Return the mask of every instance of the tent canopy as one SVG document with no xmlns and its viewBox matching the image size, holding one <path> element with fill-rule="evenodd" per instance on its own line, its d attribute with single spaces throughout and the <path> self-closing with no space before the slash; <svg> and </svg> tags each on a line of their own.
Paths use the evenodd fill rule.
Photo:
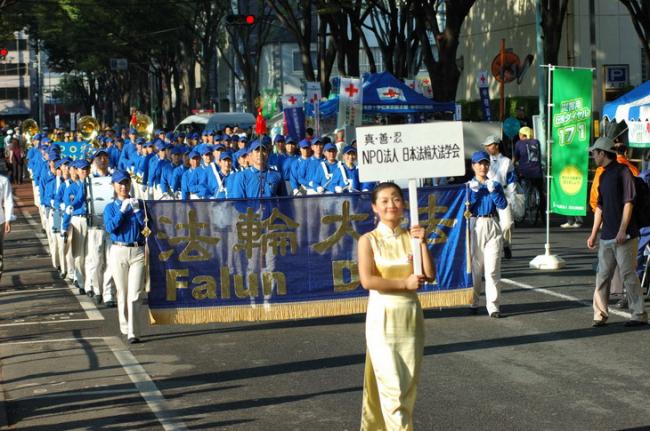
<svg viewBox="0 0 650 431">
<path fill-rule="evenodd" d="M 618 122 L 625 121 L 650 120 L 650 81 L 647 81 L 625 94 L 611 102 L 605 104 L 603 108 L 603 117 Z"/>
<path fill-rule="evenodd" d="M 455 108 L 455 102 L 436 102 L 418 93 L 388 72 L 372 74 L 363 82 L 363 114 L 407 114 L 429 112 L 453 112 Z M 338 114 L 338 96 L 320 103 L 320 116 L 325 118 Z M 313 117 L 313 109 L 310 104 L 306 104 L 306 114 Z"/>
</svg>

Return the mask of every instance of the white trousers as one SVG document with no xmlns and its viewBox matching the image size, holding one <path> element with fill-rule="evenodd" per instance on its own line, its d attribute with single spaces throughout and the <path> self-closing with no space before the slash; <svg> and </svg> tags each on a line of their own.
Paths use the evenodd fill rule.
<svg viewBox="0 0 650 431">
<path fill-rule="evenodd" d="M 85 262 L 86 250 L 87 228 L 87 218 L 84 216 L 73 216 L 71 220 L 71 225 L 72 229 L 71 236 L 71 246 L 72 256 L 74 260 L 74 266 L 75 278 L 80 288 L 84 288 L 85 284 Z"/>
<path fill-rule="evenodd" d="M 88 229 L 87 242 L 87 252 L 85 265 L 87 274 L 85 287 L 86 291 L 92 291 L 97 295 L 102 295 L 103 301 L 113 301 L 115 288 L 110 269 L 107 263 L 109 258 L 110 241 L 108 233 L 103 228 L 94 227 Z"/>
<path fill-rule="evenodd" d="M 144 288 L 144 260 L 145 256 L 144 247 L 126 247 L 113 244 L 110 248 L 109 261 L 109 265 L 115 282 L 117 298 L 118 314 L 121 333 L 125 335 L 129 338 L 138 337 L 140 333 L 139 331 L 138 318 L 140 306 L 139 298 Z"/>
<path fill-rule="evenodd" d="M 54 210 L 50 208 L 46 208 L 47 220 L 46 224 L 46 228 L 49 250 L 52 260 L 52 264 L 54 268 L 60 267 L 58 249 L 58 240 L 60 237 L 57 233 L 53 232 L 54 222 Z"/>
<path fill-rule="evenodd" d="M 473 288 L 473 306 L 478 306 L 479 296 L 485 287 L 486 307 L 489 314 L 499 311 L 500 281 L 500 264 L 502 244 L 502 236 L 500 226 L 497 218 L 471 218 L 472 246 L 472 262 Z M 482 275 L 485 279 L 485 286 L 483 282 Z"/>
</svg>

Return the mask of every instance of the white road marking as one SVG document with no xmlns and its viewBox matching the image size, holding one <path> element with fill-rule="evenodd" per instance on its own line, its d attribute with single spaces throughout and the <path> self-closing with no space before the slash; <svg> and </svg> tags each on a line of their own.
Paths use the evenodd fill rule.
<svg viewBox="0 0 650 431">
<path fill-rule="evenodd" d="M 94 340 L 101 340 L 108 346 L 136 388 L 136 390 L 128 391 L 133 393 L 138 392 L 166 431 L 186 431 L 187 427 L 182 420 L 175 418 L 170 414 L 172 410 L 166 400 L 144 368 L 124 344 L 119 337 L 111 336 L 109 337 L 96 337 L 70 338 L 47 340 L 36 340 L 12 342 L 3 342 L 2 345 L 29 345 L 37 343 L 52 343 L 75 342 Z M 83 396 L 103 393 L 99 391 L 82 391 L 63 394 L 59 396 L 70 396 L 70 394 L 77 394 Z M 54 394 L 44 394 L 26 398 L 29 399 L 52 398 L 60 395 Z M 104 394 L 121 393 L 128 393 L 125 391 L 116 391 L 106 390 Z"/>
<path fill-rule="evenodd" d="M 103 316 L 92 301 L 85 296 L 77 295 L 73 291 L 74 296 L 79 302 L 82 308 L 88 317 L 88 321 L 104 320 Z M 30 225 L 38 232 L 41 225 L 34 220 L 34 216 L 21 209 L 22 214 Z M 39 240 L 46 250 L 50 247 L 49 246 L 46 238 L 38 237 Z M 68 285 L 70 290 L 76 290 L 76 288 L 66 280 L 64 280 Z M 52 321 L 43 321 L 42 323 L 46 324 L 53 323 Z"/>
<path fill-rule="evenodd" d="M 579 303 L 587 307 L 592 307 L 592 302 L 584 300 L 568 295 L 556 292 L 543 288 L 539 288 L 532 286 L 519 282 L 513 280 L 507 279 L 502 278 L 501 281 L 505 283 L 513 286 L 538 292 L 551 296 Z M 608 313 L 629 319 L 631 318 L 630 313 L 610 308 Z"/>
</svg>

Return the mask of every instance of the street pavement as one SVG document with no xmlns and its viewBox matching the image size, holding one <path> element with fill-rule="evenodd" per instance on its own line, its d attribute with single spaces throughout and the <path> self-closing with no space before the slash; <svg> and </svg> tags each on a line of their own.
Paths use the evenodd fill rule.
<svg viewBox="0 0 650 431">
<path fill-rule="evenodd" d="M 118 330 L 116 310 L 98 307 L 58 277 L 49 260 L 36 210 L 31 204 L 31 186 L 17 186 L 17 220 L 5 243 L 5 269 L 0 288 L 0 429 L 23 430 L 224 430 L 354 430 L 359 428 L 365 351 L 364 315 L 294 321 L 152 327 L 146 324 L 142 344 L 127 345 Z M 595 253 L 585 248 L 588 227 L 566 230 L 556 227 L 564 220 L 556 219 L 551 232 L 552 251 L 566 259 L 566 267 L 559 271 L 529 270 L 528 261 L 544 251 L 545 233 L 543 227 L 520 227 L 514 231 L 514 259 L 503 262 L 503 319 L 490 319 L 484 311 L 474 317 L 464 308 L 426 311 L 424 360 L 415 413 L 415 427 L 420 430 L 635 430 L 650 429 L 650 330 L 623 327 L 628 313 L 616 311 L 605 328 L 591 328 Z"/>
</svg>

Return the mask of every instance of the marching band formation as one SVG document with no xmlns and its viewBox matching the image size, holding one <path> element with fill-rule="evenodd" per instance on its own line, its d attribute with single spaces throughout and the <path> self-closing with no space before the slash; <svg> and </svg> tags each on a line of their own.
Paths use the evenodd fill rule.
<svg viewBox="0 0 650 431">
<path fill-rule="evenodd" d="M 61 145 L 55 136 L 40 133 L 32 127 L 27 135 L 31 145 L 27 155 L 27 168 L 33 181 L 34 197 L 48 241 L 53 266 L 83 294 L 108 307 L 117 307 L 121 330 L 131 344 L 139 342 L 137 320 L 139 299 L 145 288 L 146 281 L 144 242 L 145 225 L 142 200 L 174 200 L 252 198 L 340 193 L 371 190 L 375 184 L 360 182 L 356 163 L 357 153 L 355 145 L 343 146 L 333 143 L 330 137 L 314 137 L 311 130 L 301 142 L 278 134 L 273 138 L 263 135 L 249 141 L 251 134 L 233 126 L 217 131 L 204 130 L 201 134 L 158 131 L 151 133 L 151 122 L 142 126 L 138 121 L 117 135 L 111 130 L 99 135 L 99 125 L 93 117 L 79 119 L 80 138 L 91 143 L 92 152 L 74 160 L 61 154 Z"/>
</svg>

